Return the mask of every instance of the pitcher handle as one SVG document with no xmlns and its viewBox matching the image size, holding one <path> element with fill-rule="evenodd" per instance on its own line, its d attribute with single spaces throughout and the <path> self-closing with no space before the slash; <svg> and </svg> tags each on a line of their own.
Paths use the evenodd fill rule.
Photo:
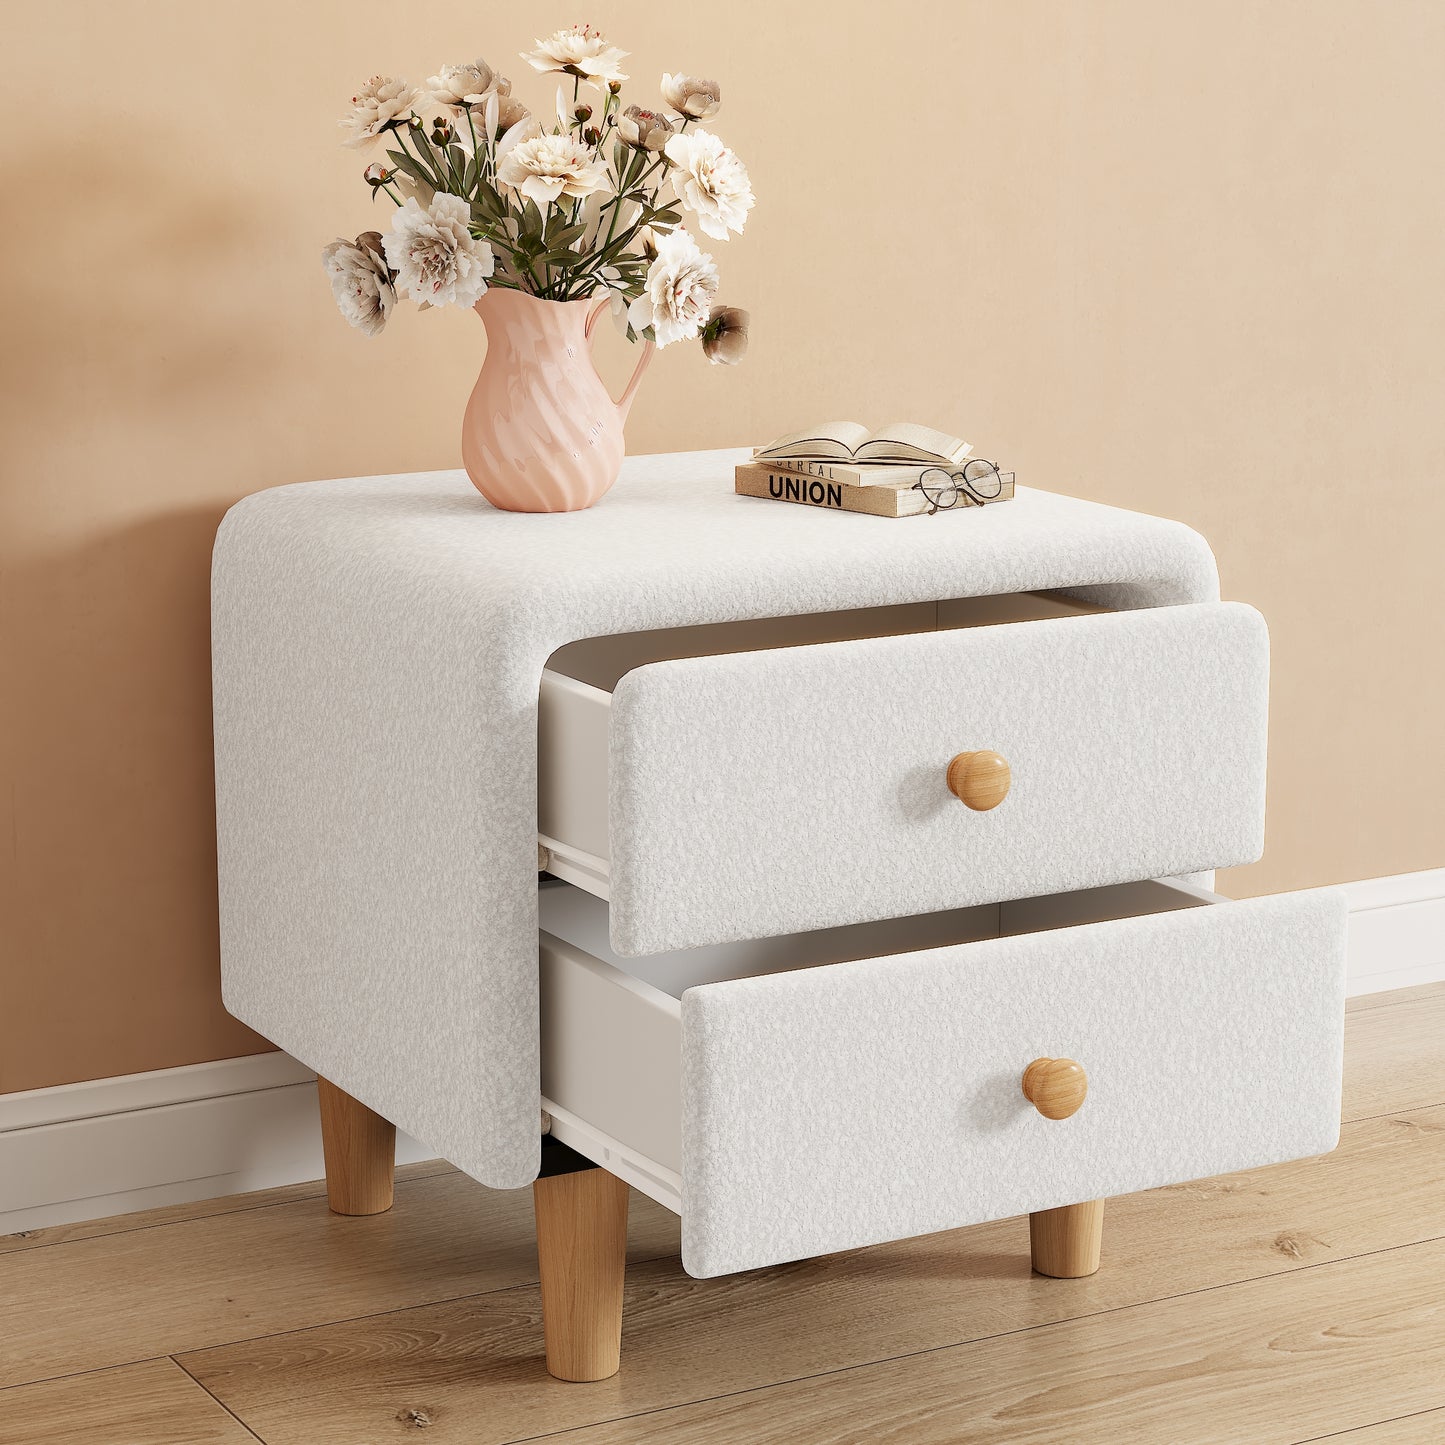
<svg viewBox="0 0 1445 1445">
<path fill-rule="evenodd" d="M 644 373 L 656 348 L 652 340 L 644 338 L 644 350 L 621 396 L 615 403 L 620 419 L 625 422 Z M 602 311 L 611 305 L 611 295 L 601 297 L 588 316 L 584 328 L 584 339 L 591 340 L 595 324 Z"/>
</svg>

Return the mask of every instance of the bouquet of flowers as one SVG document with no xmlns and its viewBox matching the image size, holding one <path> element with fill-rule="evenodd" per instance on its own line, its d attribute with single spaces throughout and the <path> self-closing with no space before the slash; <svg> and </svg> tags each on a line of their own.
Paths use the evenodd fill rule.
<svg viewBox="0 0 1445 1445">
<path fill-rule="evenodd" d="M 735 364 L 747 349 L 748 313 L 717 304 L 718 270 L 682 221 L 686 211 L 703 234 L 718 241 L 742 230 L 755 199 L 745 167 L 719 137 L 701 126 L 719 110 L 720 90 L 714 81 L 664 73 L 658 108 L 622 104 L 624 53 L 588 25 L 558 31 L 522 56 L 536 73 L 560 75 L 553 112 L 539 117 L 512 93 L 511 82 L 482 60 L 444 67 L 421 89 L 401 79 L 373 77 L 355 97 L 343 124 L 350 148 L 382 147 L 385 156 L 364 169 L 374 199 L 385 194 L 396 206 L 389 228 L 330 243 L 322 254 L 334 295 L 345 319 L 368 335 L 380 334 L 399 295 L 427 306 L 474 306 L 488 286 L 514 289 L 557 302 L 610 295 L 618 326 L 659 346 L 699 337 L 710 362 Z"/>
</svg>

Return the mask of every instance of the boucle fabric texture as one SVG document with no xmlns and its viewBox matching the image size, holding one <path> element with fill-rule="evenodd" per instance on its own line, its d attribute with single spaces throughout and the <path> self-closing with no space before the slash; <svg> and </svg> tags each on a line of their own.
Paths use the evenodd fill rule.
<svg viewBox="0 0 1445 1445">
<path fill-rule="evenodd" d="M 623 954 L 646 954 L 1254 862 L 1263 848 L 1269 640 L 1262 617 L 1246 605 L 1214 603 L 659 662 L 622 677 L 611 707 L 611 942 Z M 1010 795 L 992 811 L 972 812 L 949 792 L 944 775 L 954 752 L 985 747 L 1000 750 L 1012 767 Z"/>
<path fill-rule="evenodd" d="M 1345 898 L 1323 889 L 707 985 L 683 994 L 683 1263 L 691 1275 L 711 1276 L 1327 1152 L 1339 1129 L 1344 983 Z M 1071 1057 L 1085 1065 L 1090 1087 L 1082 1108 L 1067 1120 L 1046 1120 L 1021 1096 L 1021 1070 L 1035 1057 Z"/>
<path fill-rule="evenodd" d="M 232 1013 L 487 1185 L 516 1188 L 535 1176 L 539 1156 L 535 811 L 537 706 L 541 669 L 556 647 L 592 635 L 1059 586 L 1117 607 L 1161 607 L 1218 600 L 1216 567 L 1203 538 L 1178 523 L 1024 488 L 1008 504 L 900 522 L 777 504 L 733 495 L 731 473 L 744 451 L 630 457 L 617 486 L 591 511 L 558 515 L 507 514 L 488 507 L 460 471 L 376 477 L 284 486 L 241 500 L 222 521 L 213 562 L 213 650 L 223 994 Z"/>
</svg>

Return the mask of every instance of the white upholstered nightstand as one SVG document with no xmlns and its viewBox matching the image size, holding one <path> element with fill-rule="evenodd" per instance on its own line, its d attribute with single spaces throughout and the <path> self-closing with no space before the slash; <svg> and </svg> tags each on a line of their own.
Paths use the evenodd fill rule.
<svg viewBox="0 0 1445 1445">
<path fill-rule="evenodd" d="M 1258 857 L 1262 843 L 1269 642 L 1257 612 L 1219 599 L 1213 558 L 1197 533 L 1163 520 L 1022 488 L 1010 504 L 903 522 L 781 506 L 731 493 L 732 452 L 631 458 L 617 487 L 593 511 L 544 517 L 493 512 L 458 472 L 326 482 L 262 491 L 231 509 L 215 546 L 213 626 L 224 994 L 232 1012 L 320 1073 L 332 1207 L 362 1214 L 390 1203 L 390 1127 L 400 1125 L 486 1185 L 536 1188 L 549 1369 L 564 1378 L 597 1379 L 617 1368 L 627 1182 L 681 1213 L 686 1269 L 710 1276 L 1028 1211 L 1039 1271 L 1078 1276 L 1097 1267 L 1103 1197 L 1330 1150 L 1338 1134 L 1345 905 L 1330 891 L 1227 903 L 1200 888 L 1197 874 Z"/>
</svg>

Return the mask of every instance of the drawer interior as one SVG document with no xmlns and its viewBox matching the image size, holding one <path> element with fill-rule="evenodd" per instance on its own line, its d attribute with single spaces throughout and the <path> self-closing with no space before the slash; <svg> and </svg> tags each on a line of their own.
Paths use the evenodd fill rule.
<svg viewBox="0 0 1445 1445">
<path fill-rule="evenodd" d="M 892 636 L 1092 614 L 1112 610 L 1058 591 L 1043 591 L 952 599 L 910 604 L 672 628 L 583 639 L 564 646 L 552 654 L 545 666 L 550 673 L 609 693 L 625 673 L 643 665 L 672 659 L 789 647 L 873 637 Z"/>
<path fill-rule="evenodd" d="M 679 1000 L 687 988 L 742 978 L 1062 928 L 1220 903 L 1220 896 L 1180 880 L 1146 881 L 782 936 L 641 956 L 618 956 L 609 945 L 609 906 L 593 895 L 553 878 L 539 885 L 540 925 L 542 930 L 664 999 Z"/>
</svg>

